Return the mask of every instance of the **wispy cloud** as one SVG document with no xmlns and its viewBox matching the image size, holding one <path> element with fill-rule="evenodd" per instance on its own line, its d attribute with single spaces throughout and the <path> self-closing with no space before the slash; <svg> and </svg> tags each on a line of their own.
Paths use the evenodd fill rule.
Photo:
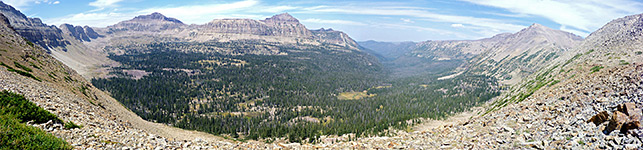
<svg viewBox="0 0 643 150">
<path fill-rule="evenodd" d="M 383 24 L 371 25 L 378 28 L 401 29 L 406 29 L 415 30 L 421 32 L 428 32 L 444 36 L 454 36 L 460 38 L 467 39 L 476 38 L 478 38 L 473 36 L 457 32 L 450 31 L 448 30 L 436 29 L 434 28 L 417 26 L 409 25 L 396 24 L 382 23 Z"/>
<path fill-rule="evenodd" d="M 349 6 L 345 7 L 336 7 L 321 6 L 317 7 L 313 7 L 307 10 L 311 13 L 339 13 L 348 14 L 369 15 L 392 16 L 412 17 L 419 18 L 429 21 L 436 22 L 440 22 L 460 24 L 481 27 L 485 27 L 480 29 L 497 31 L 504 32 L 514 32 L 518 31 L 526 26 L 507 23 L 507 20 L 500 20 L 487 18 L 483 18 L 468 16 L 449 15 L 445 14 L 435 13 L 430 11 L 426 9 L 412 9 L 406 8 L 402 9 L 393 7 L 375 7 L 369 8 Z"/>
<path fill-rule="evenodd" d="M 156 7 L 133 11 L 100 10 L 94 10 L 87 12 L 74 14 L 56 18 L 46 19 L 47 23 L 58 25 L 64 23 L 68 23 L 78 25 L 89 25 L 97 27 L 103 27 L 115 24 L 121 21 L 130 19 L 138 15 L 149 14 L 155 12 L 159 12 L 167 16 L 177 18 L 188 23 L 205 23 L 215 18 L 228 18 L 232 17 L 243 18 L 260 18 L 266 16 L 240 13 L 235 13 L 235 11 L 258 5 L 258 1 L 254 0 L 246 0 L 237 2 L 200 5 L 190 5 L 171 7 Z M 91 3 L 97 7 L 110 7 L 115 5 L 122 0 L 99 0 Z M 283 9 L 288 9 L 284 7 Z"/>
<path fill-rule="evenodd" d="M 413 23 L 415 22 L 410 19 L 404 18 L 400 18 L 400 20 L 401 20 L 405 23 Z"/>
<path fill-rule="evenodd" d="M 67 16 L 58 18 L 53 18 L 47 20 L 49 24 L 59 25 L 65 23 L 77 25 L 91 25 L 97 27 L 103 27 L 117 23 L 121 21 L 133 18 L 133 14 L 129 13 L 119 13 L 111 12 L 109 13 L 81 13 Z"/>
<path fill-rule="evenodd" d="M 362 26 L 366 26 L 367 24 L 359 22 L 344 20 L 328 20 L 313 18 L 309 18 L 311 19 L 307 19 L 301 20 L 301 22 L 308 23 L 326 24 L 336 24 L 345 25 Z"/>
<path fill-rule="evenodd" d="M 209 16 L 216 16 L 222 13 L 231 13 L 240 10 L 249 8 L 257 5 L 260 3 L 256 0 L 246 0 L 230 3 L 217 4 L 197 5 L 192 5 L 173 7 L 166 7 L 148 8 L 137 12 L 140 14 L 146 14 L 154 12 L 158 12 L 168 16 L 180 18 L 182 20 L 186 22 L 204 23 L 213 19 Z M 285 7 L 280 9 L 286 9 Z"/>
<path fill-rule="evenodd" d="M 643 9 L 643 3 L 639 1 L 629 0 L 611 0 L 607 1 L 601 0 L 571 0 L 565 1 L 543 0 L 526 0 L 516 1 L 494 0 L 463 0 L 471 3 L 488 6 L 501 8 L 517 14 L 524 14 L 537 16 L 546 18 L 559 24 L 566 27 L 560 29 L 579 34 L 588 34 L 586 33 L 597 29 L 612 19 L 641 12 Z"/>
<path fill-rule="evenodd" d="M 3 2 L 10 5 L 19 10 L 23 11 L 28 8 L 28 6 L 35 4 L 57 4 L 61 3 L 59 1 L 47 0 L 2 0 L 2 2 Z"/>
<path fill-rule="evenodd" d="M 117 3 L 122 1 L 124 0 L 97 0 L 93 2 L 88 3 L 90 4 L 88 5 L 93 6 L 95 7 L 100 8 L 112 7 L 117 6 Z"/>
</svg>

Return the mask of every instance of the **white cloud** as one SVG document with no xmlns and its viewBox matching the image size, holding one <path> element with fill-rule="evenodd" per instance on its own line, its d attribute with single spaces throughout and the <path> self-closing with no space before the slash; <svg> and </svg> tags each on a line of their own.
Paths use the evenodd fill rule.
<svg viewBox="0 0 643 150">
<path fill-rule="evenodd" d="M 367 25 L 367 24 L 359 22 L 343 20 L 327 20 L 312 18 L 308 19 L 301 20 L 301 22 L 308 23 L 326 24 L 333 24 L 348 25 L 359 26 L 363 26 Z"/>
<path fill-rule="evenodd" d="M 401 9 L 393 7 L 376 7 L 372 8 L 360 7 L 353 7 L 349 6 L 343 7 L 334 7 L 322 6 L 318 7 L 308 8 L 309 13 L 336 13 L 366 15 L 396 16 L 401 16 L 421 18 L 424 20 L 435 22 L 443 22 L 456 24 L 460 24 L 479 27 L 485 27 L 478 29 L 489 30 L 484 32 L 492 31 L 505 32 L 515 32 L 521 30 L 527 26 L 506 23 L 506 20 L 501 20 L 486 18 L 482 18 L 467 16 L 448 15 L 435 13 L 431 12 L 426 9 Z"/>
<path fill-rule="evenodd" d="M 415 22 L 410 19 L 404 18 L 399 19 L 406 23 L 413 23 Z"/>
<path fill-rule="evenodd" d="M 104 27 L 115 24 L 121 21 L 131 19 L 138 15 L 146 15 L 154 12 L 158 12 L 170 17 L 176 18 L 186 23 L 196 23 L 200 24 L 208 22 L 216 18 L 253 18 L 258 19 L 266 16 L 240 13 L 236 13 L 237 10 L 248 9 L 253 6 L 256 6 L 258 2 L 255 0 L 247 0 L 230 3 L 199 5 L 190 5 L 174 7 L 163 7 L 149 8 L 137 11 L 117 11 L 116 9 L 108 11 L 104 10 L 94 10 L 87 12 L 69 15 L 56 18 L 44 19 L 45 23 L 59 25 L 65 23 L 77 25 L 88 25 L 96 27 Z M 108 7 L 115 6 L 117 2 L 122 1 L 123 0 L 99 0 L 94 2 L 96 7 Z M 284 7 L 280 9 L 288 9 Z"/>
<path fill-rule="evenodd" d="M 90 2 L 89 5 L 92 6 L 99 8 L 103 8 L 117 6 L 116 4 L 119 2 L 124 1 L 122 0 L 97 0 L 93 2 Z"/>
<path fill-rule="evenodd" d="M 37 0 L 2 0 L 2 2 L 3 2 L 14 7 L 19 10 L 23 10 L 24 9 L 28 6 L 37 2 L 40 2 Z"/>
<path fill-rule="evenodd" d="M 451 24 L 451 27 L 457 28 L 461 28 L 465 26 L 462 24 Z"/>
<path fill-rule="evenodd" d="M 166 7 L 150 8 L 139 11 L 138 10 L 138 14 L 147 14 L 155 12 L 158 12 L 170 17 L 180 18 L 179 19 L 185 22 L 192 23 L 205 23 L 212 20 L 214 16 L 221 16 L 222 13 L 229 13 L 244 9 L 246 9 L 257 5 L 259 1 L 253 0 L 245 0 L 237 2 L 220 4 L 196 5 L 192 5 L 173 7 Z M 225 16 L 230 17 L 230 14 Z"/>
<path fill-rule="evenodd" d="M 595 30 L 599 28 L 612 19 L 638 13 L 643 9 L 643 3 L 639 1 L 627 0 L 611 0 L 607 1 L 601 0 L 569 0 L 565 1 L 545 0 L 526 0 L 516 1 L 494 0 L 462 0 L 476 4 L 502 8 L 514 13 L 521 14 L 525 14 L 543 17 L 553 21 L 563 26 L 572 27 L 580 30 L 565 29 L 574 33 L 582 35 Z"/>
<path fill-rule="evenodd" d="M 96 27 L 104 27 L 118 23 L 120 21 L 127 20 L 133 18 L 133 14 L 127 13 L 80 13 L 75 15 L 66 16 L 58 18 L 54 18 L 46 20 L 45 21 L 49 24 L 59 25 L 65 23 L 76 25 L 90 25 Z"/>
<path fill-rule="evenodd" d="M 259 12 L 273 13 L 282 13 L 286 11 L 291 10 L 299 9 L 301 7 L 287 6 L 264 6 L 259 8 L 258 8 L 254 11 Z"/>
<path fill-rule="evenodd" d="M 56 4 L 60 3 L 59 1 L 41 0 L 2 0 L 3 3 L 10 5 L 17 9 L 17 10 L 24 11 L 30 6 L 34 4 Z"/>
<path fill-rule="evenodd" d="M 584 37 L 586 37 L 590 34 L 588 32 L 572 29 L 571 29 L 564 25 L 563 24 L 560 28 L 560 30 L 576 34 L 577 35 Z"/>
<path fill-rule="evenodd" d="M 409 25 L 393 24 L 384 23 L 380 24 L 375 24 L 371 26 L 373 26 L 381 28 L 400 29 L 406 29 L 415 30 L 419 32 L 428 32 L 445 36 L 454 36 L 460 38 L 468 39 L 473 38 L 477 38 L 470 35 L 450 31 L 446 30 L 437 29 L 433 28 L 416 26 Z"/>
</svg>

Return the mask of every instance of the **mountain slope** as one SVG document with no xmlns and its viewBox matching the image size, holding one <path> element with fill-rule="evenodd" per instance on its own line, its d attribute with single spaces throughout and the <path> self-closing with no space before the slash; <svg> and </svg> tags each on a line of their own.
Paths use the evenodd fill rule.
<svg viewBox="0 0 643 150">
<path fill-rule="evenodd" d="M 49 26 L 43 23 L 40 19 L 36 18 L 28 18 L 17 10 L 11 6 L 4 3 L 5 2 L 0 2 L 0 13 L 4 14 L 9 21 L 11 25 L 17 33 L 28 40 L 33 42 L 38 45 L 45 48 L 54 47 L 63 47 L 69 44 L 66 40 L 62 38 L 62 31 L 54 26 Z"/>
<path fill-rule="evenodd" d="M 402 132 L 393 138 L 383 137 L 363 138 L 356 142 L 359 148 L 376 148 L 443 149 L 601 149 L 638 149 L 643 146 L 641 126 L 638 124 L 643 106 L 643 81 L 643 60 L 641 56 L 643 32 L 642 13 L 614 20 L 590 35 L 579 45 L 561 54 L 532 75 L 527 76 L 520 82 L 516 84 L 493 102 L 489 104 L 491 111 L 480 111 L 478 115 L 456 124 L 448 125 L 428 130 L 409 133 Z M 349 147 L 352 143 L 338 143 L 332 148 Z M 625 64 L 621 60 L 629 60 Z"/>
<path fill-rule="evenodd" d="M 523 78 L 533 73 L 548 64 L 552 60 L 558 57 L 564 52 L 573 49 L 583 38 L 564 31 L 556 30 L 538 24 L 534 24 L 529 27 L 511 35 L 507 35 L 505 39 L 495 44 L 487 51 L 469 61 L 467 66 L 472 72 L 494 76 L 506 84 L 515 84 Z"/>
</svg>

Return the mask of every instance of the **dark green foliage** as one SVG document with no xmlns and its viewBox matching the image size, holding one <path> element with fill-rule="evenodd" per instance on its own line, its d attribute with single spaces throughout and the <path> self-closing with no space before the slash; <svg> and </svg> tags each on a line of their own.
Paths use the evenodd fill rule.
<svg viewBox="0 0 643 150">
<path fill-rule="evenodd" d="M 33 43 L 27 39 L 25 38 L 23 38 L 29 46 L 34 47 L 35 46 L 34 43 Z"/>
<path fill-rule="evenodd" d="M 7 149 L 36 150 L 46 149 L 53 150 L 57 150 L 62 149 L 66 150 L 73 148 L 67 142 L 43 131 L 35 127 L 25 125 L 18 119 L 13 116 L 5 114 L 0 114 L 0 149 Z"/>
<path fill-rule="evenodd" d="M 490 112 L 496 110 L 505 106 L 509 104 L 510 103 L 514 103 L 523 101 L 532 95 L 534 92 L 547 85 L 552 86 L 561 81 L 550 79 L 553 76 L 549 74 L 553 72 L 553 70 L 559 67 L 559 65 L 556 65 L 555 67 L 549 68 L 544 72 L 536 76 L 535 79 L 530 80 L 526 83 L 520 86 L 521 89 L 525 89 L 525 91 L 517 93 L 514 95 L 510 97 L 508 96 L 499 100 L 493 102 L 492 104 L 492 108 L 489 109 L 484 113 L 485 115 Z"/>
<path fill-rule="evenodd" d="M 65 129 L 71 129 L 78 128 L 82 128 L 82 126 L 78 125 L 77 125 L 74 123 L 70 121 L 69 121 L 65 123 L 64 126 Z"/>
<path fill-rule="evenodd" d="M 0 65 L 6 67 L 8 71 L 15 72 L 23 76 L 29 77 L 35 80 L 40 81 L 41 81 L 40 79 L 31 74 L 31 73 L 20 70 L 17 70 L 12 67 L 11 67 L 7 65 L 2 62 L 0 62 Z"/>
<path fill-rule="evenodd" d="M 397 77 L 392 80 L 388 80 L 388 73 L 373 57 L 359 51 L 343 52 L 314 48 L 300 49 L 285 56 L 249 55 L 234 56 L 211 53 L 187 53 L 170 50 L 180 43 L 147 45 L 152 50 L 142 50 L 146 53 L 133 52 L 123 55 L 109 57 L 124 65 L 111 73 L 119 77 L 106 79 L 93 79 L 92 83 L 98 88 L 108 91 L 125 106 L 146 120 L 170 124 L 181 128 L 198 130 L 216 134 L 227 134 L 234 138 L 257 139 L 276 137 L 286 137 L 290 142 L 315 141 L 320 135 L 340 135 L 348 133 L 355 133 L 359 136 L 378 134 L 390 127 L 403 129 L 410 125 L 403 122 L 420 117 L 444 118 L 452 112 L 459 112 L 488 100 L 499 93 L 497 89 L 492 88 L 496 81 L 490 77 L 467 75 L 449 80 L 434 80 L 445 72 L 441 70 L 433 72 L 414 72 L 412 76 Z M 356 100 L 339 100 L 335 95 L 343 92 L 364 91 L 377 96 Z M 258 112 L 230 116 L 230 112 L 252 112 L 238 105 L 253 101 L 255 106 L 261 108 L 274 108 L 274 113 Z M 439 66 L 446 70 L 457 67 L 458 61 L 431 62 L 427 61 L 407 68 L 421 68 L 425 65 L 446 64 Z M 121 70 L 142 70 L 152 73 L 140 79 L 132 79 Z M 196 63 L 203 60 L 214 60 L 225 64 L 236 63 L 239 59 L 248 63 L 242 66 Z M 305 115 L 323 120 L 319 123 L 292 120 Z M 392 85 L 391 88 L 372 88 L 380 85 Z M 196 98 L 206 102 L 193 103 Z M 456 88 L 461 85 L 471 85 L 466 87 Z M 332 121 L 323 121 L 328 116 Z M 294 49 L 287 47 L 280 47 L 280 49 Z M 448 89 L 445 93 L 438 89 Z M 298 111 L 292 110 L 306 106 Z M 187 71 L 172 69 L 187 69 Z"/>
<path fill-rule="evenodd" d="M 643 52 L 641 51 L 636 51 L 635 53 L 636 55 L 640 55 L 643 54 Z"/>
<path fill-rule="evenodd" d="M 565 62 L 562 66 L 566 66 L 567 65 L 576 59 L 577 59 L 583 55 L 584 54 L 578 54 L 574 56 L 570 59 Z"/>
<path fill-rule="evenodd" d="M 2 109 L 3 113 L 15 115 L 16 118 L 25 121 L 33 121 L 36 123 L 43 123 L 47 122 L 51 120 L 57 123 L 62 123 L 62 121 L 55 115 L 37 106 L 23 97 L 23 96 L 6 91 L 2 91 L 0 94 L 0 109 Z"/>
<path fill-rule="evenodd" d="M 37 69 L 41 69 L 41 68 L 32 62 L 29 62 L 31 66 Z"/>
<path fill-rule="evenodd" d="M 32 69 L 26 66 L 19 64 L 21 63 L 15 62 L 14 61 L 14 65 L 19 68 L 23 70 L 28 72 L 32 72 Z"/>
<path fill-rule="evenodd" d="M 624 60 L 620 60 L 619 63 L 621 65 L 626 65 L 630 64 L 630 63 Z"/>
<path fill-rule="evenodd" d="M 592 74 L 593 73 L 594 73 L 599 71 L 605 67 L 599 65 L 597 66 L 595 66 L 590 69 Z"/>
<path fill-rule="evenodd" d="M 50 120 L 54 120 L 56 122 L 62 122 L 56 116 L 48 112 L 25 99 L 23 96 L 6 91 L 2 91 L 0 94 L 0 149 L 73 149 L 70 145 L 63 140 L 59 139 L 52 135 L 32 126 L 28 126 L 20 122 L 33 121 L 37 123 L 44 123 Z"/>
</svg>

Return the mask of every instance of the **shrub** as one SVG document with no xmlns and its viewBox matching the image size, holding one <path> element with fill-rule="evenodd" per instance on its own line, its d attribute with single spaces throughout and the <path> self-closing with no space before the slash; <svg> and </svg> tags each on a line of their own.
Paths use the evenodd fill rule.
<svg viewBox="0 0 643 150">
<path fill-rule="evenodd" d="M 77 125 L 74 123 L 70 121 L 69 121 L 65 123 L 64 128 L 67 129 L 82 128 L 82 126 L 78 125 Z"/>
<path fill-rule="evenodd" d="M 62 122 L 56 116 L 39 107 L 25 99 L 23 96 L 6 91 L 2 91 L 0 94 L 0 149 L 72 149 L 71 145 L 64 141 L 35 127 L 25 125 L 20 122 L 32 121 L 39 123 L 43 123 L 52 120 L 58 122 Z"/>
<path fill-rule="evenodd" d="M 23 96 L 6 91 L 2 91 L 0 94 L 0 111 L 4 114 L 9 114 L 13 115 L 18 119 L 22 120 L 24 122 L 29 121 L 33 121 L 36 123 L 45 123 L 51 120 L 58 123 L 62 123 L 62 121 L 55 115 L 37 106 L 33 103 L 24 98 Z"/>
<path fill-rule="evenodd" d="M 58 138 L 39 129 L 35 127 L 25 125 L 18 119 L 11 115 L 1 114 L 0 117 L 0 149 L 61 149 L 65 150 L 72 149 L 72 146 L 63 140 Z"/>
<path fill-rule="evenodd" d="M 624 60 L 620 60 L 619 64 L 622 65 L 627 65 L 630 63 Z"/>
<path fill-rule="evenodd" d="M 592 72 L 591 73 L 597 72 L 604 68 L 605 67 L 598 65 L 600 66 L 595 66 L 590 69 Z"/>
<path fill-rule="evenodd" d="M 30 68 L 26 66 L 19 64 L 21 63 L 15 62 L 14 61 L 14 65 L 17 67 L 22 69 L 23 70 L 28 72 L 32 72 L 33 70 Z"/>
<path fill-rule="evenodd" d="M 0 61 L 0 66 L 2 66 L 6 67 L 8 71 L 15 72 L 23 76 L 29 77 L 35 80 L 40 81 L 41 81 L 40 79 L 31 74 L 31 73 L 20 70 L 14 69 L 14 68 L 7 65 L 1 62 Z"/>
</svg>

